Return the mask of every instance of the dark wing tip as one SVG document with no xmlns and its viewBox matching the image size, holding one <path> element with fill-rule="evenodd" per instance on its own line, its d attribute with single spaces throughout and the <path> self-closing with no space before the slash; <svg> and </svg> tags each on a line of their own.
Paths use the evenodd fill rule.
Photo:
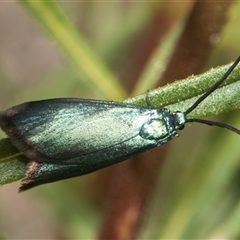
<svg viewBox="0 0 240 240">
<path fill-rule="evenodd" d="M 22 104 L 15 107 L 10 108 L 4 111 L 0 111 L 0 127 L 6 134 L 9 138 L 12 144 L 22 153 L 28 158 L 31 160 L 34 160 L 40 162 L 53 162 L 57 161 L 53 158 L 48 157 L 45 153 L 42 152 L 40 148 L 39 149 L 37 145 L 32 144 L 28 139 L 28 137 L 26 133 L 26 137 L 19 129 L 18 122 L 14 117 L 16 115 L 22 110 L 26 109 L 29 104 L 25 103 L 27 104 Z M 27 134 L 28 133 L 26 129 L 25 131 Z"/>
<path fill-rule="evenodd" d="M 0 112 L 0 127 L 6 134 L 10 139 L 13 145 L 17 147 L 20 152 L 24 152 L 29 149 L 29 147 L 22 135 L 19 131 L 13 119 L 14 119 L 14 115 L 16 115 L 19 110 L 20 107 L 18 106 Z M 22 108 L 24 107 L 22 106 L 21 106 Z"/>
</svg>

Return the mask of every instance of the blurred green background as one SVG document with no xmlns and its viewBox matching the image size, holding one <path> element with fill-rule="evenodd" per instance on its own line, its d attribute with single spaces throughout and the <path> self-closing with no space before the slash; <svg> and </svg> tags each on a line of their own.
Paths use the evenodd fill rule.
<svg viewBox="0 0 240 240">
<path fill-rule="evenodd" d="M 154 173 L 144 171 L 143 178 L 140 173 L 144 167 L 133 161 L 132 167 L 138 169 L 138 178 L 126 181 L 128 174 L 123 163 L 86 176 L 45 185 L 20 194 L 16 193 L 20 182 L 5 185 L 0 188 L 0 236 L 4 239 L 97 239 L 184 239 L 239 239 L 240 205 L 239 197 L 240 165 L 239 137 L 231 132 L 193 124 L 180 133 L 181 137 L 172 141 L 160 168 L 156 167 L 157 180 L 145 185 L 135 185 Z M 130 1 L 108 2 L 59 2 L 59 6 L 52 2 L 35 4 L 30 1 L 0 2 L 0 110 L 30 100 L 60 97 L 74 97 L 104 99 L 120 101 L 130 96 L 134 96 L 161 84 L 159 80 L 168 64 L 184 28 L 195 5 L 194 1 L 182 2 L 140 2 Z M 224 23 L 215 22 L 223 29 L 220 34 L 213 34 L 206 40 L 212 44 L 211 50 L 200 50 L 205 45 L 200 41 L 194 44 L 199 45 L 199 58 L 203 62 L 196 67 L 187 65 L 191 74 L 201 73 L 210 68 L 235 60 L 239 54 L 239 42 L 240 2 L 232 2 L 222 19 L 227 19 Z M 235 111 L 218 117 L 217 121 L 226 122 L 239 128 L 240 111 Z M 206 31 L 214 26 L 200 15 L 195 18 L 204 24 Z M 170 68 L 177 73 L 170 81 L 189 76 L 177 75 L 180 67 Z M 151 165 L 151 156 L 144 155 L 146 164 Z M 186 58 L 179 56 L 175 61 L 186 63 Z M 221 9 L 222 5 L 216 2 L 214 8 Z M 204 28 L 198 31 L 204 39 Z M 158 151 L 155 157 L 159 162 L 160 157 Z M 133 192 L 139 188 L 140 195 Z M 210 11 L 206 16 L 214 15 Z M 201 51 L 206 58 L 200 56 Z M 1 131 L 0 136 L 5 137 Z M 119 191 L 114 192 L 113 187 Z"/>
</svg>

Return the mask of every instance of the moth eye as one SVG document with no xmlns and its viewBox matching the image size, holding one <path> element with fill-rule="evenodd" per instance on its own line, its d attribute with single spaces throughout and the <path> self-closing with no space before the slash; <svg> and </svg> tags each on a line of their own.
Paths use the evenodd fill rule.
<svg viewBox="0 0 240 240">
<path fill-rule="evenodd" d="M 186 125 L 179 125 L 178 129 L 181 130 L 183 130 L 185 126 Z"/>
</svg>

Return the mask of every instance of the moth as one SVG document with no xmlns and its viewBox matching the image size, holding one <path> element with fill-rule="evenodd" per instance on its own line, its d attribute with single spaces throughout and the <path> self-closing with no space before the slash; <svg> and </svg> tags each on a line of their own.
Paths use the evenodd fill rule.
<svg viewBox="0 0 240 240">
<path fill-rule="evenodd" d="M 225 128 L 234 132 L 240 135 L 240 130 L 227 124 L 200 119 L 189 119 L 188 114 L 192 111 L 224 82 L 240 61 L 240 55 L 222 78 L 200 97 L 184 112 L 178 111 L 172 112 L 168 109 L 164 108 L 160 109 L 154 108 L 149 104 L 146 107 L 133 104 L 117 102 L 85 99 L 75 99 L 67 98 L 53 99 L 29 102 L 21 104 L 0 112 L 0 126 L 10 139 L 13 145 L 28 158 L 31 160 L 27 166 L 26 171 L 19 190 L 22 191 L 31 188 L 35 186 L 60 180 L 83 175 L 117 163 L 150 149 L 166 143 L 182 129 L 187 122 L 197 122 L 209 125 Z"/>
</svg>

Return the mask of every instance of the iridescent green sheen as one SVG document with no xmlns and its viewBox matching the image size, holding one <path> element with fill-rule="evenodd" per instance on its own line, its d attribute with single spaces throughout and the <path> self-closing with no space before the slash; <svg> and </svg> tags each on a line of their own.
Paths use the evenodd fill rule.
<svg viewBox="0 0 240 240">
<path fill-rule="evenodd" d="M 22 182 L 21 190 L 45 183 L 86 174 L 119 162 L 129 158 L 134 155 L 165 143 L 171 139 L 178 129 L 182 127 L 186 120 L 184 113 L 173 113 L 166 109 L 153 109 L 149 107 L 142 107 L 137 105 L 108 101 L 104 101 L 80 99 L 52 99 L 48 100 L 30 102 L 16 106 L 4 111 L 0 115 L 0 126 L 7 134 L 15 146 L 32 161 L 28 166 L 25 177 Z M 175 117 L 180 114 L 181 117 Z"/>
</svg>

